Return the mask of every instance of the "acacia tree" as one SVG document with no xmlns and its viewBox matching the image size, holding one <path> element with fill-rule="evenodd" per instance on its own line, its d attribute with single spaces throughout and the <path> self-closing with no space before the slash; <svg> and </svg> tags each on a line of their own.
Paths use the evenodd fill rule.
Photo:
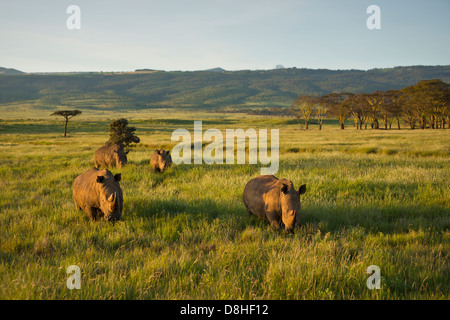
<svg viewBox="0 0 450 320">
<path fill-rule="evenodd" d="M 351 93 L 344 92 L 342 93 L 333 93 L 325 95 L 321 97 L 321 101 L 323 101 L 325 105 L 327 105 L 329 109 L 329 115 L 336 117 L 339 121 L 341 129 L 345 129 L 345 121 L 350 116 L 351 99 L 354 95 Z"/>
<path fill-rule="evenodd" d="M 413 86 L 409 86 L 402 89 L 401 90 L 404 97 L 405 103 L 403 107 L 404 113 L 409 122 L 413 115 L 415 120 L 419 121 L 419 126 L 421 129 L 425 129 L 426 123 L 426 111 L 423 100 L 423 97 L 420 90 L 419 91 L 417 85 Z M 410 121 L 411 130 L 415 128 Z"/>
<path fill-rule="evenodd" d="M 316 98 L 316 103 L 315 114 L 317 118 L 319 126 L 319 130 L 321 130 L 324 117 L 325 117 L 328 110 L 328 108 L 326 102 L 321 99 L 323 98 Z"/>
<path fill-rule="evenodd" d="M 441 81 L 440 79 L 435 79 L 433 80 L 426 80 L 419 82 L 416 86 L 422 94 L 422 103 L 428 106 L 428 110 L 430 118 L 430 128 L 434 129 L 438 129 L 440 123 L 442 129 L 445 127 L 445 116 L 449 106 L 450 100 L 450 85 Z"/>
<path fill-rule="evenodd" d="M 366 95 L 366 99 L 369 104 L 369 116 L 371 120 L 371 125 L 372 129 L 379 129 L 379 124 L 378 120 L 380 116 L 381 110 L 381 106 L 384 102 L 384 96 L 382 92 L 381 91 L 377 91 L 373 93 L 371 93 Z"/>
<path fill-rule="evenodd" d="M 447 104 L 447 106 L 443 107 L 441 111 L 441 128 L 444 129 L 445 129 L 445 127 L 446 123 L 450 123 L 450 104 Z"/>
<path fill-rule="evenodd" d="M 390 103 L 390 99 L 388 102 L 387 94 L 384 92 L 380 92 L 380 96 L 382 97 L 381 101 L 382 101 L 379 105 L 379 114 L 384 125 L 384 129 L 386 130 L 391 127 L 392 120 L 391 116 Z"/>
<path fill-rule="evenodd" d="M 423 80 L 412 86 L 406 87 L 401 90 L 407 104 L 410 106 L 411 110 L 419 121 L 421 129 L 425 129 L 427 124 L 427 118 L 429 118 L 429 122 L 430 128 L 438 129 L 440 123 L 441 127 L 445 128 L 445 119 L 448 113 L 448 109 L 450 104 L 450 85 L 439 79 L 435 79 L 431 80 Z"/>
<path fill-rule="evenodd" d="M 350 111 L 356 123 L 356 127 L 358 130 L 358 126 L 359 124 L 359 129 L 362 130 L 362 125 L 365 124 L 365 129 L 367 129 L 368 109 L 368 103 L 366 99 L 366 94 L 364 93 L 359 93 L 361 94 L 356 94 L 351 97 L 351 106 Z"/>
<path fill-rule="evenodd" d="M 395 90 L 389 90 L 384 93 L 385 98 L 384 100 L 385 104 L 383 105 L 383 109 L 386 109 L 388 113 L 391 117 L 391 119 L 389 123 L 389 129 L 391 129 L 391 124 L 394 118 L 396 119 L 398 128 L 400 131 L 401 127 L 400 124 L 400 120 L 402 113 L 402 105 L 403 97 L 399 91 Z"/>
<path fill-rule="evenodd" d="M 405 109 L 403 115 L 404 115 L 405 123 L 406 123 L 410 126 L 411 130 L 414 130 L 416 126 L 417 120 L 416 115 L 409 109 Z"/>
<path fill-rule="evenodd" d="M 297 120 L 302 119 L 304 119 L 305 124 L 305 128 L 307 131 L 309 124 L 309 122 L 313 114 L 313 111 L 315 103 L 316 103 L 315 99 L 316 98 L 311 95 L 302 95 L 304 96 L 299 96 L 295 99 L 291 108 L 291 111 L 295 116 Z"/>
<path fill-rule="evenodd" d="M 64 137 L 66 137 L 68 121 L 75 116 L 76 116 L 82 113 L 80 110 L 60 110 L 62 111 L 57 111 L 51 114 L 51 116 L 58 115 L 56 116 L 61 116 L 65 118 Z"/>
</svg>

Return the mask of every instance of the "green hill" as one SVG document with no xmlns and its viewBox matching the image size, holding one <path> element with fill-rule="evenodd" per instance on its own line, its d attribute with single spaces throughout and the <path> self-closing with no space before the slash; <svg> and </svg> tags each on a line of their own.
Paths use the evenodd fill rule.
<svg viewBox="0 0 450 320">
<path fill-rule="evenodd" d="M 372 92 L 378 90 L 399 89 L 416 83 L 421 80 L 438 78 L 450 84 L 450 65 L 446 66 L 420 66 L 398 67 L 386 69 L 352 70 L 306 69 L 291 68 L 267 70 L 256 70 L 226 71 L 218 68 L 204 71 L 175 71 L 169 72 L 163 71 L 116 73 L 84 73 L 22 74 L 10 75 L 4 73 L 0 74 L 0 110 L 18 106 L 49 110 L 55 105 L 67 108 L 103 110 L 119 110 L 167 107 L 211 109 L 290 106 L 293 99 L 301 94 L 321 95 L 332 92 Z"/>
</svg>

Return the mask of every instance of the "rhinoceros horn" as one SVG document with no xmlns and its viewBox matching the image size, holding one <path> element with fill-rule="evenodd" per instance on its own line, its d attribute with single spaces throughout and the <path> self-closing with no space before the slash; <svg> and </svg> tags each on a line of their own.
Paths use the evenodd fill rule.
<svg viewBox="0 0 450 320">
<path fill-rule="evenodd" d="M 109 201 L 107 202 L 114 202 L 115 200 L 115 193 L 114 193 L 110 195 L 107 200 Z"/>
</svg>

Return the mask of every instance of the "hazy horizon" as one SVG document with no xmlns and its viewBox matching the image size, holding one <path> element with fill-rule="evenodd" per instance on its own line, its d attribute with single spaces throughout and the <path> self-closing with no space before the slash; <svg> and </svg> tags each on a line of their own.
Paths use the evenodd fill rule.
<svg viewBox="0 0 450 320">
<path fill-rule="evenodd" d="M 23 70 L 19 68 L 4 66 L 0 66 L 0 68 L 12 69 L 23 72 L 26 74 L 42 74 L 65 73 L 129 73 L 136 72 L 136 70 L 145 71 L 142 69 L 148 69 L 148 71 L 169 72 L 193 72 L 208 71 L 212 69 L 221 68 L 220 66 L 214 68 L 191 70 L 168 70 L 145 68 L 145 67 L 132 70 L 91 70 L 69 71 L 44 71 L 28 72 Z M 390 67 L 379 67 L 367 69 L 341 69 L 319 68 L 306 68 L 294 66 L 290 67 L 278 68 L 275 67 L 266 69 L 244 69 L 228 70 L 224 69 L 224 72 L 254 71 L 267 71 L 279 69 L 299 69 L 318 70 L 341 71 L 367 71 L 379 69 L 408 68 L 406 67 L 443 67 L 450 66 L 450 64 L 445 65 L 402 65 Z"/>
</svg>

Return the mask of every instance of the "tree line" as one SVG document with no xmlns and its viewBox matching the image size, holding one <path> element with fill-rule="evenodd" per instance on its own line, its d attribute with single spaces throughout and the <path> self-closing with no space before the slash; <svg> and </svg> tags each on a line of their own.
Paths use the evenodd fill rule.
<svg viewBox="0 0 450 320">
<path fill-rule="evenodd" d="M 423 80 L 414 85 L 398 90 L 377 91 L 370 93 L 352 93 L 346 92 L 326 94 L 322 96 L 300 95 L 294 101 L 289 111 L 298 120 L 303 119 L 306 130 L 312 118 L 316 118 L 321 130 L 324 117 L 339 120 L 341 130 L 345 128 L 345 121 L 352 119 L 357 129 L 367 128 L 369 124 L 372 129 L 391 129 L 393 125 L 400 129 L 402 123 L 407 124 L 412 129 L 418 128 L 445 129 L 450 123 L 450 85 L 439 79 Z"/>
</svg>

